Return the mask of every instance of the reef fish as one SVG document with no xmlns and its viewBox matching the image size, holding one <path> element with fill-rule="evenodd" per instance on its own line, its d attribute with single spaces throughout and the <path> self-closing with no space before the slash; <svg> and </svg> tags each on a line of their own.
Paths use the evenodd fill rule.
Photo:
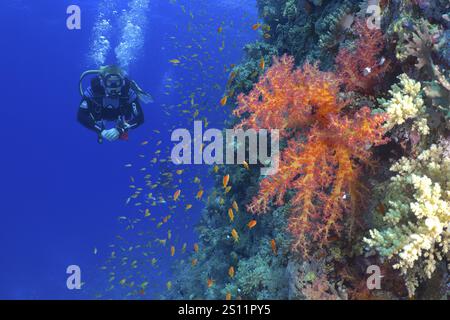
<svg viewBox="0 0 450 320">
<path fill-rule="evenodd" d="M 201 200 L 202 196 L 203 196 L 204 190 L 202 190 L 202 189 L 198 191 L 196 197 L 196 199 Z"/>
<path fill-rule="evenodd" d="M 228 100 L 228 96 L 225 95 L 220 101 L 221 106 L 225 106 L 226 105 Z"/>
<path fill-rule="evenodd" d="M 228 271 L 228 275 L 231 277 L 229 278 L 233 278 L 235 274 L 235 271 L 233 266 L 230 266 L 229 270 Z"/>
<path fill-rule="evenodd" d="M 238 232 L 234 229 L 232 229 L 231 234 L 235 242 L 238 242 L 239 241 L 239 237 Z"/>
<path fill-rule="evenodd" d="M 275 239 L 271 239 L 270 243 L 272 250 L 275 256 L 276 254 L 277 256 L 277 247 Z"/>
<path fill-rule="evenodd" d="M 247 225 L 249 229 L 251 229 L 256 226 L 257 222 L 256 220 L 251 220 Z"/>
<path fill-rule="evenodd" d="M 234 220 L 234 214 L 232 208 L 229 208 L 228 211 L 228 215 L 230 219 L 230 222 L 233 222 Z"/>
<path fill-rule="evenodd" d="M 239 212 L 239 208 L 237 202 L 235 201 L 233 201 L 232 205 L 233 209 L 237 212 Z"/>
<path fill-rule="evenodd" d="M 228 174 L 224 176 L 223 179 L 223 187 L 226 188 L 228 184 L 230 178 L 229 174 Z"/>
</svg>

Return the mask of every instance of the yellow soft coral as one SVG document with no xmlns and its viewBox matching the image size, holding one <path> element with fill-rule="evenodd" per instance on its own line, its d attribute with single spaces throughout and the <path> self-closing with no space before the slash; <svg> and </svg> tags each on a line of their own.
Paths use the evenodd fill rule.
<svg viewBox="0 0 450 320">
<path fill-rule="evenodd" d="M 431 277 L 436 268 L 437 261 L 442 260 L 447 253 L 450 242 L 450 160 L 445 154 L 444 148 L 433 144 L 429 149 L 422 152 L 417 159 L 411 159 L 403 158 L 390 169 L 398 174 L 392 178 L 388 191 L 387 203 L 389 209 L 384 218 L 385 226 L 378 230 L 370 230 L 370 237 L 364 241 L 384 256 L 395 261 L 393 267 L 400 270 L 405 277 L 408 291 L 412 296 L 421 280 Z"/>
</svg>

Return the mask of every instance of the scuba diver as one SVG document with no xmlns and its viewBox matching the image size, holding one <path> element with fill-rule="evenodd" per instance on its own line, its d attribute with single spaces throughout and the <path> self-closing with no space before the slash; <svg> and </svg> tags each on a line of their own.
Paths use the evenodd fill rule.
<svg viewBox="0 0 450 320">
<path fill-rule="evenodd" d="M 85 127 L 97 133 L 99 144 L 105 139 L 109 141 L 124 140 L 128 140 L 128 130 L 137 128 L 144 123 L 144 115 L 141 106 L 141 102 L 146 103 L 154 102 L 152 97 L 138 86 L 135 81 L 128 79 L 123 71 L 119 66 L 112 65 L 102 67 L 98 70 L 89 70 L 83 73 L 80 78 L 79 85 L 80 94 L 82 98 L 77 117 L 79 122 Z M 90 85 L 84 92 L 82 84 L 84 78 L 89 75 L 97 75 L 91 79 Z"/>
</svg>

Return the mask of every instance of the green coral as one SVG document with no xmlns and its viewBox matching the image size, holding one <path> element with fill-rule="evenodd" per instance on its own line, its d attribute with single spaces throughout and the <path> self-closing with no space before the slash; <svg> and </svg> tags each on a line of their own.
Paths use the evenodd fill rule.
<svg viewBox="0 0 450 320">
<path fill-rule="evenodd" d="M 370 230 L 370 237 L 363 239 L 369 246 L 376 249 L 380 255 L 395 261 L 393 267 L 400 270 L 404 276 L 409 293 L 412 296 L 420 282 L 431 277 L 436 268 L 437 262 L 442 260 L 447 253 L 450 242 L 450 160 L 442 146 L 432 145 L 429 149 L 424 151 L 415 159 L 402 158 L 390 169 L 398 174 L 391 179 L 385 201 L 389 208 L 384 218 L 384 225 L 378 229 Z"/>
</svg>

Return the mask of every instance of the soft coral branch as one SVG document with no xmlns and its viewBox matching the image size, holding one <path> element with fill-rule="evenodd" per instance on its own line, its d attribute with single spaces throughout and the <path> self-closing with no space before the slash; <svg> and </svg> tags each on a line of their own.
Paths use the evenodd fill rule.
<svg viewBox="0 0 450 320">
<path fill-rule="evenodd" d="M 359 38 L 356 42 L 356 50 L 351 50 L 347 48 L 342 48 L 339 52 L 336 58 L 337 68 L 337 72 L 347 91 L 357 91 L 363 93 L 372 93 L 374 87 L 379 80 L 381 75 L 389 68 L 389 64 L 380 56 L 384 48 L 384 38 L 382 32 L 377 29 L 373 29 L 369 28 L 364 20 L 356 21 L 356 30 Z"/>
<path fill-rule="evenodd" d="M 318 71 L 317 66 L 307 64 L 302 68 L 294 70 L 293 58 L 285 56 L 280 59 L 275 59 L 273 66 L 247 96 L 241 95 L 238 100 L 240 106 L 235 112 L 238 116 L 248 112 L 248 117 L 242 120 L 238 127 L 251 127 L 255 129 L 276 128 L 281 130 L 281 135 L 288 140 L 288 147 L 282 152 L 278 173 L 262 180 L 259 193 L 248 206 L 248 210 L 253 213 L 267 213 L 272 200 L 275 205 L 284 205 L 287 191 L 292 190 L 296 192 L 290 200 L 292 214 L 289 220 L 289 230 L 295 236 L 293 248 L 307 255 L 313 241 L 320 247 L 328 244 L 331 238 L 341 235 L 346 211 L 356 214 L 363 188 L 359 181 L 362 165 L 371 163 L 370 147 L 384 142 L 382 125 L 385 120 L 384 115 L 372 115 L 370 109 L 366 107 L 352 113 L 344 114 L 343 109 L 347 103 L 338 99 L 339 83 L 335 74 Z"/>
</svg>

